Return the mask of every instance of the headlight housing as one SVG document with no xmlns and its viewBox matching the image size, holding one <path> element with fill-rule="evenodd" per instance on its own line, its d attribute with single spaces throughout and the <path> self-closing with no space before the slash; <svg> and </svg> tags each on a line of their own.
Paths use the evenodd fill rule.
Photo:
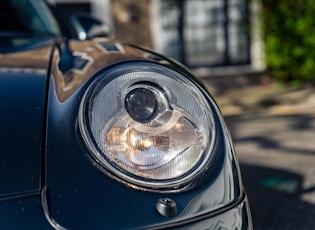
<svg viewBox="0 0 315 230">
<path fill-rule="evenodd" d="M 84 140 L 90 151 L 92 156 L 103 169 L 111 176 L 132 186 L 144 189 L 169 190 L 182 188 L 187 185 L 207 168 L 212 155 L 215 134 L 215 130 L 212 111 L 209 105 L 209 99 L 202 89 L 186 76 L 168 67 L 155 63 L 140 61 L 134 61 L 117 64 L 99 73 L 98 77 L 87 90 L 81 103 L 79 119 L 79 125 Z"/>
</svg>

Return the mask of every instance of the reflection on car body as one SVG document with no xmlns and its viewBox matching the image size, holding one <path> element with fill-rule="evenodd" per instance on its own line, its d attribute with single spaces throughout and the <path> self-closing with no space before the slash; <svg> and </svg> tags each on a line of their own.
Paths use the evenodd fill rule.
<svg viewBox="0 0 315 230">
<path fill-rule="evenodd" d="M 53 6 L 44 1 L 22 0 L 10 0 L 5 2 L 6 10 L 0 13 L 0 104 L 0 229 L 163 229 L 167 228 L 184 229 L 252 229 L 248 203 L 230 136 L 215 102 L 203 86 L 187 68 L 168 58 L 147 49 L 105 38 L 96 39 L 86 30 L 88 40 L 82 40 L 73 28 L 68 28 L 58 19 Z M 30 18 L 35 23 L 30 26 L 21 22 Z M 22 4 L 28 10 L 17 16 Z"/>
</svg>

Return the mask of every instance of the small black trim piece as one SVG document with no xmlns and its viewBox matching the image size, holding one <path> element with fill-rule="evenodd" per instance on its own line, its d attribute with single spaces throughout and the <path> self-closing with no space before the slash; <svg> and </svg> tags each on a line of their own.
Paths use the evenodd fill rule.
<svg viewBox="0 0 315 230">
<path fill-rule="evenodd" d="M 176 215 L 177 211 L 177 206 L 175 201 L 169 198 L 160 198 L 156 204 L 156 208 L 159 213 L 163 216 L 168 217 L 172 217 Z"/>
</svg>

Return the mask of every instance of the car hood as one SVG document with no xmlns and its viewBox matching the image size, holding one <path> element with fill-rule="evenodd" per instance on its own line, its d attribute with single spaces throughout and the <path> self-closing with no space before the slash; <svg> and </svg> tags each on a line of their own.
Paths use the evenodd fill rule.
<svg viewBox="0 0 315 230">
<path fill-rule="evenodd" d="M 19 195 L 25 193 L 33 193 L 39 191 L 41 178 L 40 177 L 43 146 L 42 139 L 44 119 L 45 103 L 45 91 L 47 79 L 47 73 L 50 61 L 52 46 L 51 42 L 40 47 L 29 49 L 25 49 L 19 52 L 0 54 L 0 147 L 0 198 L 6 196 Z"/>
</svg>

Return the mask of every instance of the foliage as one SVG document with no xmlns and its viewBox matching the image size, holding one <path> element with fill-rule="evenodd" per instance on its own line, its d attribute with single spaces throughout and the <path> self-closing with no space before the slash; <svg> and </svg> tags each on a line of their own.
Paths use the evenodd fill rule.
<svg viewBox="0 0 315 230">
<path fill-rule="evenodd" d="M 315 79 L 315 0 L 305 0 L 301 1 L 297 0 L 261 0 L 263 5 L 263 29 L 265 37 L 266 57 L 266 61 L 270 74 L 276 78 L 283 81 L 295 82 L 314 81 Z"/>
</svg>

